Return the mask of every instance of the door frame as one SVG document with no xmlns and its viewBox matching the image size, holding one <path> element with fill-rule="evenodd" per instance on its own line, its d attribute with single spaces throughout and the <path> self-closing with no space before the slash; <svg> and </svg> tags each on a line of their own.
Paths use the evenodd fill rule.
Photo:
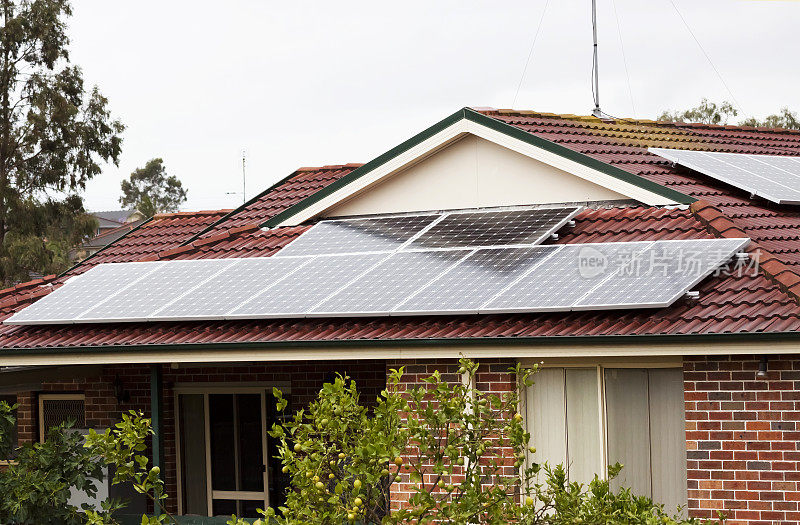
<svg viewBox="0 0 800 525">
<path fill-rule="evenodd" d="M 173 404 L 174 442 L 176 454 L 177 505 L 178 509 L 178 515 L 183 515 L 183 500 L 180 413 L 179 396 L 188 394 L 203 395 L 204 417 L 205 430 L 204 434 L 206 481 L 207 513 L 209 517 L 213 517 L 213 499 L 251 500 L 264 500 L 264 509 L 269 508 L 269 491 L 267 426 L 267 395 L 273 387 L 278 388 L 284 393 L 290 393 L 290 383 L 284 382 L 274 382 L 210 383 L 178 383 L 173 386 Z M 264 492 L 236 491 L 214 491 L 212 485 L 209 405 L 209 398 L 211 394 L 261 394 L 262 444 L 262 456 L 264 463 Z"/>
</svg>

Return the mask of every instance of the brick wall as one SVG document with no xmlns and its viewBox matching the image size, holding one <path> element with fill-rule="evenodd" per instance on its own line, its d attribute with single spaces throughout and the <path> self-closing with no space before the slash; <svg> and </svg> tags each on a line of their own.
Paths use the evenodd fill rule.
<svg viewBox="0 0 800 525">
<path fill-rule="evenodd" d="M 689 512 L 692 517 L 711 518 L 720 510 L 729 518 L 728 524 L 771 525 L 800 522 L 800 453 L 798 446 L 800 435 L 800 356 L 771 357 L 768 362 L 768 379 L 756 379 L 756 373 L 760 358 L 755 356 L 686 358 L 684 364 Z"/>
<path fill-rule="evenodd" d="M 38 393 L 81 393 L 85 395 L 86 417 L 86 427 L 91 428 L 103 428 L 111 426 L 119 420 L 121 413 L 132 409 L 144 411 L 149 418 L 150 409 L 149 368 L 141 365 L 104 366 L 101 376 L 75 379 L 70 378 L 42 383 L 41 391 L 17 393 L 17 399 L 20 406 L 18 414 L 19 436 L 19 443 L 37 441 L 39 433 L 38 422 Z M 118 377 L 131 397 L 128 402 L 118 403 L 114 391 L 114 381 Z"/>
<path fill-rule="evenodd" d="M 443 380 L 449 383 L 461 382 L 461 377 L 457 372 L 459 366 L 457 360 L 406 360 L 387 363 L 387 373 L 390 368 L 398 369 L 404 365 L 404 375 L 399 387 L 400 391 L 406 391 L 418 386 L 426 386 L 423 380 L 438 370 Z M 510 361 L 490 360 L 483 360 L 476 376 L 476 385 L 479 391 L 500 395 L 517 387 L 514 378 L 507 370 L 514 364 Z M 410 479 L 409 463 L 416 460 L 416 448 L 410 447 L 403 456 L 405 464 L 401 471 L 400 480 L 392 485 L 390 495 L 391 509 L 399 509 L 408 506 L 409 499 L 414 493 L 416 486 Z M 501 457 L 499 463 L 503 464 L 503 475 L 513 476 L 515 473 L 513 453 L 510 449 L 501 449 L 499 453 Z M 443 482 L 457 484 L 463 481 L 463 470 L 456 466 L 451 477 L 445 477 Z M 430 484 L 434 482 L 433 475 L 425 474 L 424 481 Z M 488 454 L 483 460 L 488 464 L 490 458 Z M 497 449 L 489 446 L 490 451 Z"/>
</svg>

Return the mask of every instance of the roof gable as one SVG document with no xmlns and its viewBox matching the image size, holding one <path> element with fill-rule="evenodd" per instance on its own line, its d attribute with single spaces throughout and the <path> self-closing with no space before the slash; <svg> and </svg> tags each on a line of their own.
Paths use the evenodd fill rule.
<svg viewBox="0 0 800 525">
<path fill-rule="evenodd" d="M 690 204 L 694 199 L 675 190 L 653 183 L 646 179 L 519 129 L 470 109 L 464 108 L 332 183 L 287 208 L 265 222 L 265 226 L 283 226 L 299 224 L 332 208 L 358 193 L 400 170 L 412 165 L 457 141 L 467 134 L 471 134 L 527 156 L 608 189 L 649 205 Z"/>
<path fill-rule="evenodd" d="M 410 166 L 385 177 L 321 213 L 320 217 L 335 217 L 453 209 L 465 209 L 544 204 L 613 201 L 630 201 L 627 196 L 490 141 L 468 133 L 452 143 Z"/>
</svg>

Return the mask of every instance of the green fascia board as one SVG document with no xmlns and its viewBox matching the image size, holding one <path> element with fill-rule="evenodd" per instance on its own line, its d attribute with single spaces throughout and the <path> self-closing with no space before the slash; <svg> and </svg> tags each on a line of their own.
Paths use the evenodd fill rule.
<svg viewBox="0 0 800 525">
<path fill-rule="evenodd" d="M 394 158 L 461 120 L 468 120 L 563 157 L 631 184 L 680 204 L 690 204 L 697 199 L 616 167 L 589 156 L 550 141 L 511 125 L 468 108 L 463 108 L 449 116 L 355 170 L 263 223 L 261 227 L 274 227 L 319 201 L 369 173 Z"/>
<path fill-rule="evenodd" d="M 84 346 L 71 348 L 57 347 L 0 348 L 0 356 L 24 355 L 29 356 L 45 356 L 69 354 L 84 354 L 89 355 L 159 351 L 166 353 L 191 350 L 216 350 L 222 353 L 226 351 L 289 348 L 294 349 L 321 348 L 408 347 L 474 347 L 490 345 L 551 347 L 558 346 L 573 346 L 579 344 L 605 344 L 624 345 L 710 343 L 723 344 L 733 342 L 768 342 L 800 340 L 800 332 L 789 331 L 785 332 L 759 332 L 703 334 L 658 334 L 636 335 L 503 337 L 390 339 L 326 340 L 271 341 L 253 342 L 132 345 L 108 345 Z"/>
<path fill-rule="evenodd" d="M 231 218 L 234 217 L 243 210 L 295 176 L 296 171 L 279 180 L 235 209 L 224 215 L 219 220 L 215 221 L 187 240 L 183 242 L 180 246 L 184 246 L 188 245 L 216 227 Z"/>
</svg>

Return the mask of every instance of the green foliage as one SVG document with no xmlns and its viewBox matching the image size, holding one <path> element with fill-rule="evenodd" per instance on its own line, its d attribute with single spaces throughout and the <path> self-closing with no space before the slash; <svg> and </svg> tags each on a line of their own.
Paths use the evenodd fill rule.
<svg viewBox="0 0 800 525">
<path fill-rule="evenodd" d="M 117 162 L 120 151 L 122 124 L 111 117 L 106 99 L 96 88 L 85 90 L 81 69 L 70 62 L 65 19 L 72 14 L 68 0 L 0 0 L 0 170 L 0 281 L 6 283 L 27 279 L 30 272 L 48 273 L 66 269 L 68 249 L 85 239 L 92 230 L 78 194 L 90 179 L 100 173 L 100 163 L 110 161 Z"/>
<path fill-rule="evenodd" d="M 156 158 L 147 162 L 144 168 L 138 168 L 130 175 L 129 180 L 123 180 L 121 184 L 122 196 L 119 200 L 122 206 L 133 206 L 145 216 L 149 217 L 162 212 L 176 212 L 181 204 L 186 201 L 187 190 L 183 188 L 182 183 L 174 176 L 167 175 L 162 159 Z"/>
<path fill-rule="evenodd" d="M 797 114 L 797 113 L 790 111 L 788 107 L 783 107 L 779 113 L 770 115 L 763 120 L 759 120 L 753 117 L 746 119 L 741 122 L 741 125 L 750 126 L 770 128 L 782 128 L 787 129 L 800 130 L 800 119 Z"/>
<path fill-rule="evenodd" d="M 279 454 L 283 461 L 285 472 L 290 474 L 294 490 L 289 493 L 279 523 L 310 523 L 339 524 L 357 519 L 373 523 L 379 522 L 388 512 L 387 504 L 389 488 L 395 477 L 396 466 L 392 461 L 404 450 L 409 432 L 401 425 L 400 413 L 406 403 L 388 390 L 382 393 L 371 413 L 362 405 L 354 382 L 339 376 L 335 381 L 324 385 L 317 399 L 305 410 L 299 410 L 287 424 L 274 426 L 269 435 L 280 440 Z M 288 404 L 276 388 L 274 392 L 280 412 L 284 410 Z M 389 389 L 395 389 L 400 378 L 400 373 L 393 373 L 389 379 Z M 267 509 L 266 516 L 273 516 L 273 509 Z"/>
<path fill-rule="evenodd" d="M 145 455 L 147 438 L 153 434 L 150 419 L 144 418 L 143 413 L 131 410 L 128 414 L 122 414 L 122 420 L 100 435 L 91 429 L 84 446 L 94 454 L 102 458 L 107 464 L 115 466 L 116 470 L 112 479 L 112 484 L 131 482 L 135 491 L 147 496 L 158 510 L 154 516 L 142 516 L 142 525 L 160 525 L 168 520 L 175 522 L 174 517 L 165 510 L 164 501 L 167 496 L 164 490 L 164 484 L 160 477 L 160 468 L 156 466 L 148 468 L 149 458 Z M 90 510 L 87 514 L 90 523 L 95 525 L 113 523 L 110 517 Z"/>
<path fill-rule="evenodd" d="M 277 517 L 271 508 L 261 514 L 280 525 L 318 524 L 339 525 L 343 523 L 384 524 L 478 523 L 496 525 L 515 522 L 526 525 L 607 524 L 693 524 L 670 517 L 659 505 L 626 489 L 612 492 L 609 480 L 596 478 L 587 486 L 568 481 L 563 466 L 551 467 L 527 463 L 527 452 L 534 451 L 518 410 L 520 390 L 531 385 L 537 367 L 527 371 L 518 366 L 512 370 L 519 386 L 501 394 L 486 393 L 476 387 L 477 364 L 462 358 L 457 374 L 432 373 L 420 386 L 408 388 L 402 383 L 403 369 L 391 371 L 386 387 L 370 410 L 361 404 L 355 384 L 345 376 L 323 386 L 316 400 L 284 424 L 274 426 L 269 435 L 280 440 L 279 452 L 285 472 L 290 474 L 292 487 Z M 404 509 L 389 509 L 388 496 L 393 483 L 404 482 L 403 490 L 412 492 Z M 288 406 L 279 391 L 275 390 L 279 411 Z M 228 525 L 248 525 L 246 520 L 232 516 Z M 617 475 L 621 466 L 610 468 L 609 479 Z"/>
<path fill-rule="evenodd" d="M 9 229 L 4 240 L 4 250 L 0 250 L 0 273 L 14 280 L 24 280 L 28 278 L 27 271 L 35 271 L 46 275 L 59 273 L 70 265 L 70 250 L 92 236 L 97 229 L 97 220 L 84 212 L 82 200 L 77 195 L 71 195 L 61 200 L 47 199 L 43 201 L 29 198 L 15 202 L 9 218 Z"/>
<path fill-rule="evenodd" d="M 698 106 L 684 111 L 664 111 L 657 119 L 661 121 L 701 123 L 715 125 L 726 125 L 730 119 L 737 116 L 738 112 L 731 102 L 724 101 L 718 105 L 703 98 Z M 776 114 L 772 114 L 761 120 L 754 117 L 746 118 L 740 121 L 738 125 L 771 128 L 800 129 L 800 119 L 795 112 L 790 111 L 788 107 L 784 107 Z"/>
<path fill-rule="evenodd" d="M 713 125 L 723 125 L 727 124 L 730 118 L 737 116 L 738 112 L 730 102 L 725 101 L 718 105 L 703 98 L 698 106 L 684 111 L 664 111 L 657 119 L 661 121 L 702 123 Z"/>
<path fill-rule="evenodd" d="M 51 428 L 44 443 L 25 444 L 16 450 L 16 461 L 0 472 L 0 523 L 37 525 L 48 524 L 71 525 L 85 522 L 83 516 L 77 507 L 68 504 L 72 488 L 93 496 L 98 492 L 93 480 L 103 480 L 102 465 L 93 454 L 82 446 L 83 437 L 71 429 L 71 423 Z M 0 443 L 5 443 L 13 426 L 12 407 L 0 402 Z"/>
<path fill-rule="evenodd" d="M 13 438 L 15 427 L 15 421 L 14 412 L 18 407 L 18 405 L 10 405 L 4 401 L 0 401 L 0 459 L 5 459 L 10 457 L 13 451 Z"/>
<path fill-rule="evenodd" d="M 536 490 L 536 504 L 528 505 L 522 523 L 541 523 L 549 525 L 597 524 L 642 525 L 664 524 L 668 525 L 691 524 L 700 523 L 694 520 L 681 520 L 670 516 L 661 505 L 655 503 L 647 497 L 634 495 L 630 489 L 623 488 L 614 493 L 609 484 L 621 471 L 623 465 L 617 464 L 609 467 L 608 479 L 602 479 L 597 476 L 587 485 L 568 481 L 564 467 L 560 465 L 555 467 L 544 466 L 543 470 L 546 480 L 543 486 L 538 486 Z"/>
</svg>

